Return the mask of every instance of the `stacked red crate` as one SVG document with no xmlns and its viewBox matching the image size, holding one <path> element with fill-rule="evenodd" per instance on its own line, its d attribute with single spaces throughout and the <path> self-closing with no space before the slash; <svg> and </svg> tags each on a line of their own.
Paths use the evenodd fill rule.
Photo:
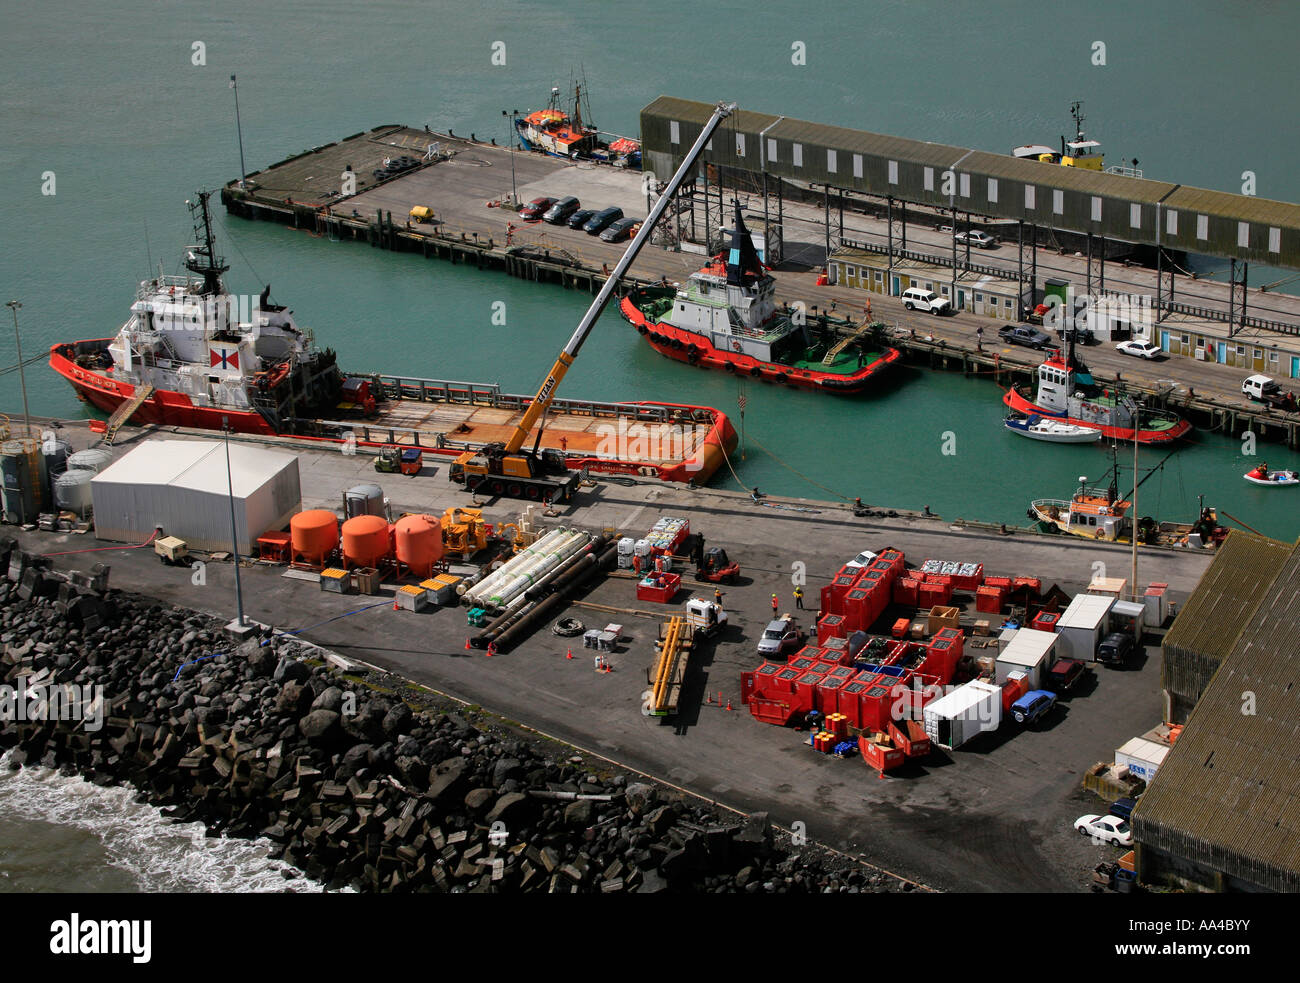
<svg viewBox="0 0 1300 983">
<path fill-rule="evenodd" d="M 792 709 L 798 713 L 805 713 L 816 708 L 815 688 L 823 677 L 820 673 L 810 671 L 800 674 L 794 682 L 792 695 L 790 700 Z"/>
<path fill-rule="evenodd" d="M 742 671 L 740 674 L 740 700 L 743 705 L 748 705 L 751 695 L 753 695 L 755 686 L 755 671 Z"/>
<path fill-rule="evenodd" d="M 1034 630 L 1049 632 L 1055 631 L 1061 614 L 1056 612 L 1041 611 L 1033 619 L 1031 626 Z"/>
<path fill-rule="evenodd" d="M 816 692 L 817 708 L 824 714 L 829 715 L 839 713 L 839 700 L 838 691 L 845 685 L 846 681 L 843 677 L 827 675 L 816 685 Z"/>
<path fill-rule="evenodd" d="M 845 629 L 847 633 L 868 627 L 870 623 L 868 619 L 869 609 L 868 605 L 869 591 L 860 587 L 856 587 L 846 593 L 843 602 L 843 613 L 845 621 Z"/>
<path fill-rule="evenodd" d="M 813 668 L 817 660 L 813 653 L 818 650 L 803 649 L 800 653 L 790 657 L 788 661 L 789 666 L 802 672 Z"/>
<path fill-rule="evenodd" d="M 861 699 L 863 695 L 869 688 L 869 684 L 856 679 L 847 680 L 839 692 L 839 712 L 845 716 L 849 725 L 855 727 L 861 727 Z"/>
<path fill-rule="evenodd" d="M 824 643 L 826 639 L 837 637 L 845 637 L 844 619 L 841 614 L 831 613 L 833 614 L 824 614 L 818 624 L 818 641 Z"/>
<path fill-rule="evenodd" d="M 890 676 L 877 677 L 875 682 L 860 699 L 861 715 L 861 727 L 882 731 L 889 717 L 893 698 L 892 689 L 897 680 Z"/>
<path fill-rule="evenodd" d="M 986 577 L 984 580 L 984 586 L 994 588 L 1002 588 L 1009 591 L 1012 585 L 1012 579 L 1008 577 Z"/>
<path fill-rule="evenodd" d="M 948 604 L 951 598 L 951 585 L 923 583 L 918 586 L 917 599 L 917 605 L 920 609 L 925 610 L 937 606 L 944 606 Z"/>
<path fill-rule="evenodd" d="M 1018 592 L 1026 589 L 1035 597 L 1041 596 L 1042 584 L 1041 578 L 1033 577 L 1017 577 L 1012 580 L 1012 590 Z"/>
<path fill-rule="evenodd" d="M 892 598 L 894 603 L 905 606 L 916 607 L 918 603 L 918 595 L 919 581 L 908 578 L 900 578 L 893 583 L 892 590 Z"/>
<path fill-rule="evenodd" d="M 838 664 L 848 664 L 849 660 L 848 651 L 848 640 L 844 637 L 832 637 L 822 640 L 824 645 L 818 650 L 820 661 L 831 662 Z"/>
<path fill-rule="evenodd" d="M 979 612 L 997 614 L 1001 612 L 1005 602 L 1005 589 L 1000 587 L 990 587 L 986 582 L 985 586 L 976 590 L 976 610 Z"/>
<path fill-rule="evenodd" d="M 795 681 L 802 675 L 802 671 L 787 667 L 776 666 L 777 671 L 771 678 L 770 693 L 784 696 L 793 693 Z"/>
</svg>

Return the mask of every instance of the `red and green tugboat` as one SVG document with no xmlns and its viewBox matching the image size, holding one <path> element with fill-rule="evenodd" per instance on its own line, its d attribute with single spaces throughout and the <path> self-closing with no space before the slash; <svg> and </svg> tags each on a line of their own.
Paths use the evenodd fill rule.
<svg viewBox="0 0 1300 983">
<path fill-rule="evenodd" d="M 864 390 L 901 357 L 899 350 L 878 344 L 879 325 L 861 324 L 853 336 L 835 337 L 826 325 L 811 325 L 797 312 L 777 308 L 774 300 L 775 280 L 761 262 L 737 205 L 730 250 L 695 273 L 681 288 L 649 287 L 632 291 L 620 304 L 621 312 L 661 355 L 694 365 L 800 388 L 850 394 Z"/>
</svg>

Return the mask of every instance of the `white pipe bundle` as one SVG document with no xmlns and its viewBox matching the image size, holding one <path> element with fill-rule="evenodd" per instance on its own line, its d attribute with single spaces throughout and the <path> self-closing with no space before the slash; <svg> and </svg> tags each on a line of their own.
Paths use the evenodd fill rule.
<svg viewBox="0 0 1300 983">
<path fill-rule="evenodd" d="M 541 581 L 590 540 L 589 533 L 573 531 L 567 533 L 549 545 L 546 550 L 519 567 L 507 581 L 494 587 L 482 599 L 495 608 L 504 607 L 529 588 Z"/>
<path fill-rule="evenodd" d="M 549 549 L 550 545 L 569 532 L 565 527 L 560 527 L 545 534 L 534 543 L 520 552 L 500 567 L 466 590 L 462 596 L 468 602 L 477 603 L 490 596 L 490 592 L 513 576 L 515 571 L 533 558 Z"/>
</svg>

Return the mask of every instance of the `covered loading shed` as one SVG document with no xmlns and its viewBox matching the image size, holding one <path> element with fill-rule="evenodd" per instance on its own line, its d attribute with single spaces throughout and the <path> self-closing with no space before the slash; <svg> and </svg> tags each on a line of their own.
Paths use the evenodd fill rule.
<svg viewBox="0 0 1300 983">
<path fill-rule="evenodd" d="M 1026 673 L 1030 689 L 1038 689 L 1042 687 L 1046 673 L 1055 661 L 1055 651 L 1059 638 L 1056 633 L 1024 628 L 1016 631 L 1015 635 L 998 656 L 995 663 L 995 679 L 998 686 L 1004 686 L 1012 672 L 1021 671 Z"/>
<path fill-rule="evenodd" d="M 1297 722 L 1300 718 L 1300 685 L 1296 685 L 1296 640 L 1300 633 L 1300 548 L 1252 536 L 1251 551 L 1267 543 L 1290 554 L 1272 577 L 1257 589 L 1245 622 L 1232 618 L 1238 630 L 1186 723 L 1134 811 L 1132 819 L 1139 877 L 1144 882 L 1223 891 L 1300 892 L 1300 760 L 1296 753 Z M 1221 560 L 1220 555 L 1203 578 L 1194 601 Z M 1194 607 L 1190 604 L 1179 613 L 1176 628 Z M 1234 531 L 1220 550 L 1240 534 Z M 1242 554 L 1229 566 L 1248 559 Z"/>
<path fill-rule="evenodd" d="M 1108 626 L 1108 617 L 1115 601 L 1113 597 L 1089 594 L 1080 594 L 1073 599 L 1057 623 L 1058 644 L 1056 652 L 1059 657 L 1077 659 L 1090 662 L 1095 660 L 1097 649 Z"/>
<path fill-rule="evenodd" d="M 219 551 L 231 549 L 231 493 L 232 489 L 239 552 L 251 553 L 258 537 L 267 531 L 281 529 L 302 506 L 298 460 L 292 455 L 234 443 L 229 444 L 229 474 L 224 443 L 215 441 L 164 440 L 145 442 L 95 476 L 91 483 L 96 538 L 118 542 L 145 543 L 160 525 L 166 535 L 179 536 L 193 549 Z"/>
</svg>

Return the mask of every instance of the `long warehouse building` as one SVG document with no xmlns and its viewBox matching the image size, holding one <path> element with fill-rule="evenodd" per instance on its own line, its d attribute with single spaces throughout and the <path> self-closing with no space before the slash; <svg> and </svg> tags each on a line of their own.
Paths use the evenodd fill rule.
<svg viewBox="0 0 1300 983">
<path fill-rule="evenodd" d="M 733 114 L 701 155 L 701 163 L 780 178 L 804 185 L 824 185 L 869 195 L 1188 252 L 1300 269 L 1300 205 L 1075 167 L 1058 166 L 1012 156 L 816 123 L 742 109 Z M 642 110 L 640 120 L 644 167 L 663 177 L 674 172 L 713 111 L 711 104 L 662 96 Z"/>
</svg>

